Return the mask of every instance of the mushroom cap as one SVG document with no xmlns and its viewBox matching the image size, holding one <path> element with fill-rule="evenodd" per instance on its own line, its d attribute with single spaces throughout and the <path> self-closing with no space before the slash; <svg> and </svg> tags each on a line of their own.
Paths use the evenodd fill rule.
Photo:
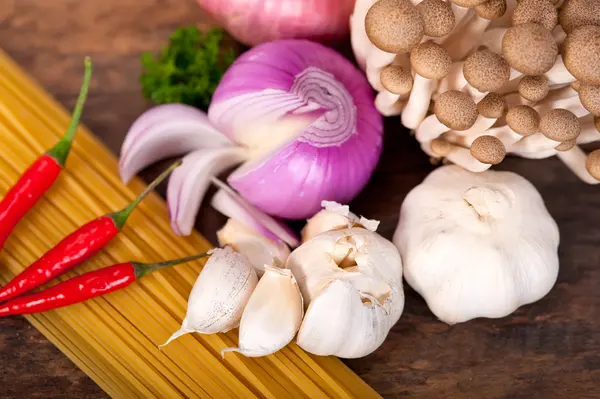
<svg viewBox="0 0 600 399">
<path fill-rule="evenodd" d="M 408 0 L 378 0 L 368 11 L 365 18 L 365 27 L 366 33 L 369 39 L 375 46 L 383 51 L 396 54 L 409 52 L 417 45 L 419 44 L 423 36 L 423 23 L 421 15 L 415 6 Z"/>
<path fill-rule="evenodd" d="M 452 90 L 444 92 L 440 95 L 434 105 L 434 112 L 439 121 L 446 126 L 453 130 L 463 131 L 468 129 L 473 126 L 478 116 L 476 104 L 470 95 L 457 90 Z"/>
<path fill-rule="evenodd" d="M 538 24 L 551 31 L 555 28 L 558 23 L 558 13 L 554 5 L 547 0 L 521 0 L 517 5 L 513 12 L 512 19 L 513 25 L 517 25 L 530 22 Z"/>
<path fill-rule="evenodd" d="M 548 95 L 549 91 L 549 84 L 547 78 L 543 75 L 538 75 L 536 76 L 524 76 L 520 81 L 518 87 L 519 94 L 524 98 L 530 101 L 534 101 L 535 102 L 540 101 Z"/>
<path fill-rule="evenodd" d="M 427 41 L 418 45 L 410 54 L 410 62 L 412 67 L 416 73 L 426 78 L 438 80 L 444 78 L 450 71 L 452 64 L 452 59 L 446 50 L 438 44 L 432 41 Z"/>
<path fill-rule="evenodd" d="M 510 65 L 502 56 L 487 49 L 483 49 L 472 54 L 465 59 L 463 66 L 463 73 L 466 80 L 475 88 L 482 92 L 487 92 L 496 91 L 502 88 L 508 81 L 510 77 Z"/>
<path fill-rule="evenodd" d="M 441 37 L 450 33 L 454 27 L 455 23 L 455 17 L 450 4 L 442 0 L 424 0 L 416 6 L 421 15 L 423 21 L 424 35 L 432 37 Z"/>
<path fill-rule="evenodd" d="M 581 86 L 581 82 L 579 81 L 572 81 L 574 82 L 570 82 L 569 85 L 571 88 L 577 92 L 579 92 Z"/>
<path fill-rule="evenodd" d="M 485 3 L 487 0 L 450 0 L 450 2 L 458 6 L 468 8 L 472 8 L 478 5 Z"/>
<path fill-rule="evenodd" d="M 600 26 L 589 25 L 576 28 L 565 39 L 563 45 L 563 59 L 566 69 L 578 80 L 590 84 L 600 85 Z"/>
<path fill-rule="evenodd" d="M 568 34 L 578 27 L 588 25 L 595 25 L 600 26 L 600 2 L 597 0 L 567 0 L 562 4 L 559 18 L 559 22 L 565 32 Z"/>
<path fill-rule="evenodd" d="M 389 65 L 382 69 L 380 76 L 380 80 L 383 87 L 391 93 L 400 95 L 409 93 L 412 89 L 413 85 L 413 77 L 410 71 L 407 70 L 398 65 Z"/>
<path fill-rule="evenodd" d="M 557 146 L 554 148 L 558 151 L 562 151 L 561 152 L 567 151 L 571 149 L 576 145 L 577 141 L 578 140 L 570 140 L 561 143 Z"/>
<path fill-rule="evenodd" d="M 586 167 L 588 171 L 596 180 L 600 180 L 600 148 L 590 153 L 587 158 L 586 163 Z"/>
<path fill-rule="evenodd" d="M 497 119 L 502 117 L 506 114 L 507 110 L 507 103 L 505 99 L 502 95 L 495 93 L 488 93 L 477 105 L 477 109 L 479 114 L 486 118 L 493 118 Z"/>
<path fill-rule="evenodd" d="M 490 20 L 497 19 L 501 17 L 506 13 L 507 9 L 507 4 L 506 0 L 490 0 L 476 6 L 475 7 L 475 11 L 477 15 L 481 18 Z"/>
<path fill-rule="evenodd" d="M 565 109 L 552 109 L 541 118 L 539 125 L 539 130 L 548 138 L 555 141 L 562 142 L 573 140 L 577 138 L 581 132 L 581 127 L 578 118 L 572 112 Z"/>
<path fill-rule="evenodd" d="M 596 116 L 594 118 L 594 123 L 595 127 L 599 133 L 600 131 L 600 117 Z"/>
<path fill-rule="evenodd" d="M 506 155 L 506 149 L 501 140 L 494 136 L 484 135 L 475 139 L 471 145 L 470 150 L 471 155 L 479 161 L 486 164 L 496 165 L 502 162 Z"/>
<path fill-rule="evenodd" d="M 540 75 L 550 70 L 555 63 L 558 52 L 558 47 L 550 31 L 540 25 L 530 22 L 511 27 L 506 32 L 502 41 L 502 53 L 514 69 L 526 75 Z"/>
<path fill-rule="evenodd" d="M 579 93 L 580 100 L 583 106 L 591 113 L 595 115 L 600 115 L 600 86 L 584 84 L 581 84 L 580 88 Z"/>
<path fill-rule="evenodd" d="M 430 144 L 431 150 L 436 154 L 442 157 L 444 157 L 448 155 L 452 150 L 454 146 L 451 143 L 444 139 L 438 137 L 438 138 L 433 139 Z"/>
<path fill-rule="evenodd" d="M 506 119 L 507 123 L 512 130 L 521 135 L 526 136 L 533 134 L 539 131 L 540 116 L 536 110 L 529 106 L 525 105 L 519 105 L 509 109 L 506 115 Z"/>
</svg>

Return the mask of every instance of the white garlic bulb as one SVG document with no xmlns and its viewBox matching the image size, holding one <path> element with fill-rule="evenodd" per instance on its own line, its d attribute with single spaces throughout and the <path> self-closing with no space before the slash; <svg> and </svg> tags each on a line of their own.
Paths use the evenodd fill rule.
<svg viewBox="0 0 600 399">
<path fill-rule="evenodd" d="M 397 249 L 393 244 L 376 233 L 361 227 L 353 227 L 324 232 L 307 241 L 291 253 L 285 267 L 291 269 L 298 282 L 307 310 L 297 337 L 298 345 L 309 352 L 318 355 L 333 355 L 344 358 L 355 358 L 365 356 L 377 349 L 383 342 L 392 327 L 399 319 L 404 307 L 404 296 L 402 284 L 402 262 Z"/>
<path fill-rule="evenodd" d="M 283 348 L 293 339 L 301 324 L 304 310 L 301 293 L 292 272 L 288 269 L 264 265 L 264 273 L 244 310 L 241 320 L 239 334 L 239 347 L 223 349 L 222 353 L 234 351 L 249 357 L 265 356 L 273 353 Z"/>
<path fill-rule="evenodd" d="M 275 257 L 284 263 L 290 253 L 289 247 L 282 241 L 277 241 L 271 240 L 245 224 L 234 219 L 228 219 L 227 223 L 217 232 L 218 241 L 220 246 L 229 246 L 238 252 L 246 256 L 256 271 L 259 277 L 263 275 L 264 271 L 264 265 L 272 263 Z"/>
<path fill-rule="evenodd" d="M 404 264 L 404 276 L 408 284 L 424 298 L 432 312 L 441 320 L 449 324 L 457 323 L 480 317 L 493 318 L 504 317 L 523 305 L 537 301 L 546 295 L 555 284 L 559 268 L 558 254 L 559 232 L 555 222 L 547 210 L 542 198 L 533 185 L 519 175 L 510 172 L 488 171 L 480 173 L 469 172 L 456 166 L 445 166 L 437 169 L 409 193 L 401 206 L 400 219 L 393 241 L 400 250 Z"/>
<path fill-rule="evenodd" d="M 175 339 L 185 334 L 195 332 L 206 334 L 210 334 L 229 331 L 239 326 L 243 311 L 258 281 L 257 273 L 246 257 L 236 252 L 229 247 L 215 249 L 208 260 L 195 283 L 189 297 L 186 316 L 179 330 L 173 334 L 163 346 L 167 345 Z"/>
</svg>

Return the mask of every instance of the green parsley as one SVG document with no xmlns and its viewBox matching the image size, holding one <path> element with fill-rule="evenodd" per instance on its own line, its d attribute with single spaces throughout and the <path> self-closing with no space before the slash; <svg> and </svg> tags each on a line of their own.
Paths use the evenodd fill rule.
<svg viewBox="0 0 600 399">
<path fill-rule="evenodd" d="M 233 49 L 222 49 L 221 44 L 223 37 L 223 31 L 217 28 L 211 30 L 205 33 L 200 32 L 196 26 L 179 28 L 170 36 L 169 43 L 156 60 L 151 53 L 142 54 L 141 61 L 144 71 L 140 78 L 144 97 L 156 104 L 175 103 L 182 103 L 202 109 L 207 109 L 213 94 L 224 73 L 235 60 L 236 54 Z"/>
</svg>

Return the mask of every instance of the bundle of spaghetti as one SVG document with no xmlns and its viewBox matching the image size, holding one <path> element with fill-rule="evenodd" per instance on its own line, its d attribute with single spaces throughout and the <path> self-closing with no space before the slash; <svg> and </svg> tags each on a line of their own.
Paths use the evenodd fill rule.
<svg viewBox="0 0 600 399">
<path fill-rule="evenodd" d="M 162 349 L 157 349 L 180 325 L 185 314 L 187 298 L 204 262 L 198 261 L 151 274 L 124 290 L 61 309 L 25 316 L 32 324 L 112 397 L 119 398 L 280 398 L 284 397 L 305 398 L 372 398 L 380 396 L 338 359 L 309 355 L 293 343 L 273 355 L 261 358 L 248 358 L 237 354 L 221 358 L 220 349 L 237 345 L 237 330 L 224 334 L 203 335 L 190 333 Z M 79 226 L 98 216 L 123 207 L 146 187 L 140 179 L 124 186 L 118 177 L 116 159 L 85 127 L 80 126 L 67 166 L 54 186 L 32 211 L 20 222 L 0 254 L 0 283 L 5 283 Z M 34 159 L 57 141 L 69 124 L 70 114 L 35 83 L 5 54 L 0 51 L 0 196 L 4 194 Z M 196 232 L 185 238 L 176 236 L 170 231 L 167 207 L 159 196 L 153 193 L 138 207 L 121 233 L 99 255 L 58 279 L 62 280 L 112 264 L 133 260 L 141 262 L 159 261 L 197 253 L 209 249 L 211 245 Z"/>
</svg>

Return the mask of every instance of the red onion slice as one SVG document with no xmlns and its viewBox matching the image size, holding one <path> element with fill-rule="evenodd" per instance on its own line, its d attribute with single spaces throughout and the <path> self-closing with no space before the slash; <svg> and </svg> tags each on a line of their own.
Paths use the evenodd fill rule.
<svg viewBox="0 0 600 399">
<path fill-rule="evenodd" d="M 183 158 L 182 165 L 173 172 L 168 185 L 167 196 L 172 229 L 176 234 L 181 236 L 190 234 L 194 226 L 197 214 L 201 203 L 212 177 L 245 160 L 247 156 L 247 150 L 237 147 L 227 147 L 212 149 L 201 149 L 191 153 Z"/>
<path fill-rule="evenodd" d="M 122 145 L 119 169 L 122 180 L 126 183 L 138 172 L 151 164 L 163 159 L 203 148 L 218 148 L 232 145 L 231 141 L 212 126 L 206 114 L 195 108 L 180 104 L 167 104 L 154 107 L 142 114 L 131 126 Z"/>
<path fill-rule="evenodd" d="M 226 184 L 213 177 L 212 182 L 221 188 L 213 198 L 212 206 L 221 213 L 232 219 L 237 220 L 253 228 L 262 234 L 267 238 L 277 241 L 283 241 L 293 248 L 297 247 L 300 243 L 300 240 L 294 232 L 282 221 L 274 218 L 262 212 L 249 203 Z"/>
</svg>

